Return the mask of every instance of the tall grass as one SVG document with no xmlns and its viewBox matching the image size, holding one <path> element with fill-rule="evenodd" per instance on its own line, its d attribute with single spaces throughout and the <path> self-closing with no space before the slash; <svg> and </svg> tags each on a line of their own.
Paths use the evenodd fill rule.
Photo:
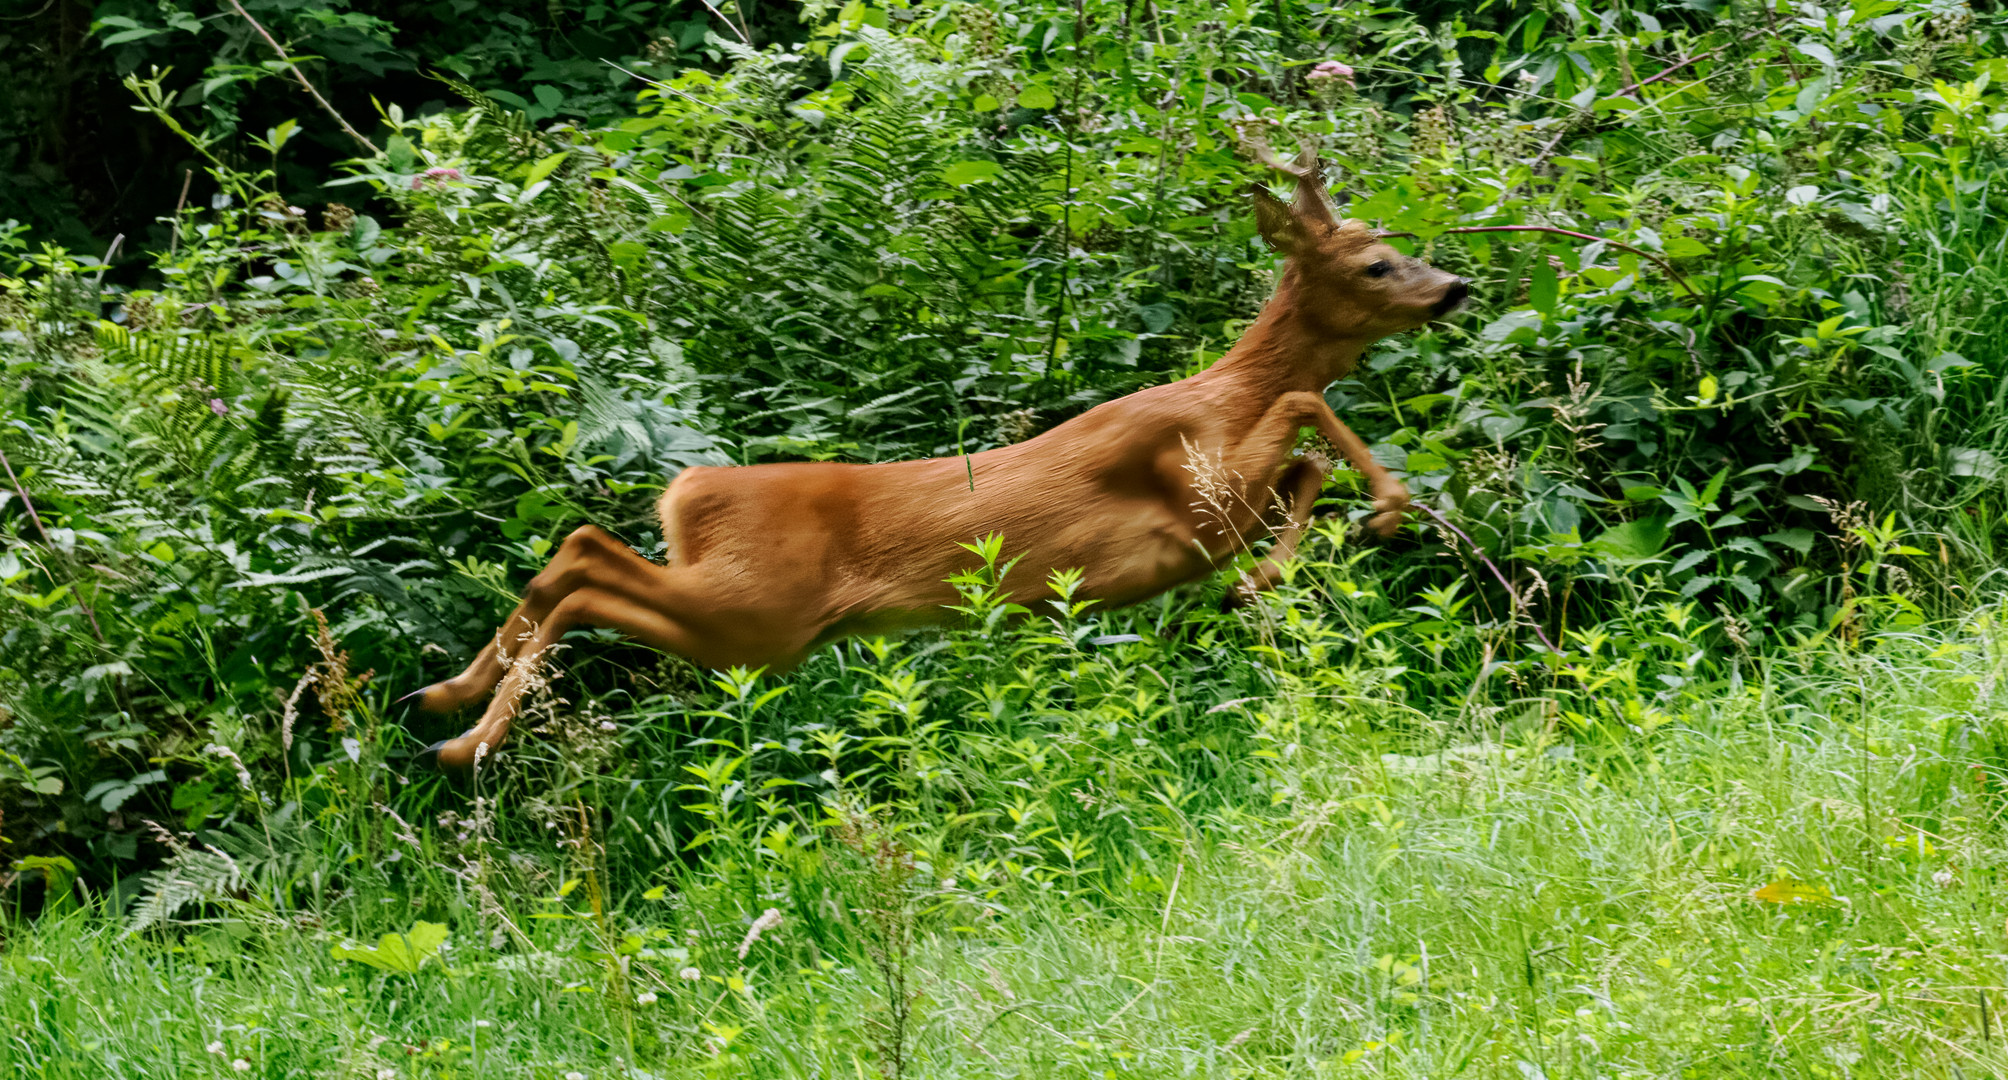
<svg viewBox="0 0 2008 1080">
<path fill-rule="evenodd" d="M 533 705 L 546 727 L 458 791 L 367 751 L 296 779 L 285 807 L 246 805 L 238 836 L 206 831 L 188 850 L 230 851 L 238 876 L 137 933 L 115 898 L 8 924 L 0 966 L 0 1036 L 15 1075 L 745 1076 L 1851 1076 L 1984 1075 L 2008 1063 L 1999 1022 L 2004 725 L 1997 698 L 2007 642 L 1993 604 L 1956 623 L 1877 630 L 1762 656 L 1690 648 L 1696 627 L 1678 605 L 1641 609 L 1633 644 L 1580 657 L 1574 676 L 1517 661 L 1460 694 L 1420 693 L 1375 650 L 1373 589 L 1327 555 L 1300 566 L 1279 596 L 1236 618 L 1165 609 L 1097 619 L 1062 602 L 1032 621 L 981 623 L 996 593 L 982 574 L 964 583 L 977 627 L 905 642 L 864 642 L 821 656 L 785 685 L 729 673 L 697 719 L 668 700 Z M 1444 653 L 1507 651 L 1467 626 Z M 451 932 L 434 956 L 421 923 Z"/>
</svg>

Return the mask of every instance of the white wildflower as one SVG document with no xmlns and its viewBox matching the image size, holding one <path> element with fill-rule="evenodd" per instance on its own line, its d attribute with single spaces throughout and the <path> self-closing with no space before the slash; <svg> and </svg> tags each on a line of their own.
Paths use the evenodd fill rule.
<svg viewBox="0 0 2008 1080">
<path fill-rule="evenodd" d="M 237 1072 L 247 1072 L 251 1070 L 252 1065 L 248 1060 L 241 1058 L 236 1058 L 231 1063 L 231 1068 Z"/>
<path fill-rule="evenodd" d="M 658 999 L 654 992 L 645 991 L 636 996 L 636 1004 L 642 1007 L 648 1007 L 654 1005 Z"/>
<path fill-rule="evenodd" d="M 1939 889 L 1949 889 L 1953 884 L 1956 878 L 1951 868 L 1944 868 L 1933 874 L 1932 880 Z"/>
<path fill-rule="evenodd" d="M 206 1046 L 207 1052 L 213 1054 L 220 1055 L 225 1052 L 225 1045 L 220 1041 L 213 1041 Z"/>
<path fill-rule="evenodd" d="M 759 941 L 765 933 L 778 927 L 782 921 L 782 916 L 778 909 L 768 908 L 752 923 L 737 950 L 738 957 L 742 960 L 746 958 L 752 946 Z"/>
<path fill-rule="evenodd" d="M 694 982 L 699 981 L 703 978 L 702 972 L 696 966 L 687 966 L 679 971 L 678 976 L 681 979 Z"/>
</svg>

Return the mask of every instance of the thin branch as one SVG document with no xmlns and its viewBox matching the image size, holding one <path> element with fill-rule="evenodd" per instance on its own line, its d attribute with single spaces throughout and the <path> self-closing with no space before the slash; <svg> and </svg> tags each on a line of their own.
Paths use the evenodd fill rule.
<svg viewBox="0 0 2008 1080">
<path fill-rule="evenodd" d="M 1695 54 L 1680 60 L 1656 74 L 1618 92 L 1622 96 L 1629 96 L 1636 99 L 1639 91 L 1644 87 L 1660 81 L 1695 63 L 1712 58 L 1742 43 L 1767 32 L 1763 27 L 1748 33 L 1742 37 L 1711 50 Z"/>
<path fill-rule="evenodd" d="M 363 147 L 373 156 L 381 154 L 381 150 L 373 143 L 349 124 L 306 78 L 296 63 L 268 30 L 253 17 L 242 5 L 239 0 L 229 0 L 231 7 L 254 28 L 312 98 L 335 120 L 342 130 Z"/>
<path fill-rule="evenodd" d="M 1711 50 L 1691 55 L 1676 62 L 1656 74 L 1637 83 L 1619 90 L 1617 95 L 1642 101 L 1638 94 L 1644 87 L 1660 81 L 1695 63 L 1711 58 L 1767 32 L 1766 28 L 1758 28 L 1733 41 Z M 1572 116 L 1552 138 L 1540 148 L 1529 167 L 1529 176 L 1539 171 L 1576 127 Z"/>
<path fill-rule="evenodd" d="M 752 44 L 747 33 L 736 24 L 709 0 L 699 0 L 702 4 L 721 20 L 750 48 Z"/>
<path fill-rule="evenodd" d="M 1589 241 L 1605 243 L 1651 261 L 1692 297 L 1702 299 L 1701 295 L 1663 258 L 1628 244 L 1603 237 L 1550 226 L 1522 226 L 1471 226 L 1446 229 L 1443 234 L 1489 233 L 1500 232 L 1539 232 L 1566 236 Z M 1409 232 L 1388 232 L 1380 234 L 1382 238 L 1413 238 L 1416 234 Z"/>
<path fill-rule="evenodd" d="M 178 247 L 179 229 L 179 219 L 185 205 L 186 200 L 192 181 L 192 169 L 185 171 L 184 182 L 176 204 L 172 220 L 170 244 L 170 256 L 174 255 Z"/>
<path fill-rule="evenodd" d="M 44 544 L 53 552 L 57 550 L 32 500 L 11 466 L 11 460 L 0 450 L 0 467 L 4 469 L 12 486 L 21 499 L 31 521 L 42 538 Z M 94 635 L 101 646 L 108 644 L 92 608 L 79 592 L 78 603 L 89 619 Z"/>
<path fill-rule="evenodd" d="M 1469 535 L 1452 523 L 1443 515 L 1424 501 L 1412 504 L 1430 515 L 1443 528 L 1453 533 L 1465 542 L 1479 561 L 1488 568 L 1506 591 L 1517 613 L 1523 616 L 1547 649 L 1559 657 L 1563 653 L 1549 638 L 1540 624 L 1529 615 L 1519 594 L 1496 564 L 1491 560 Z"/>
<path fill-rule="evenodd" d="M 100 269 L 93 282 L 93 290 L 99 290 L 113 259 L 121 247 L 125 237 L 122 232 L 114 237 L 101 263 Z"/>
</svg>

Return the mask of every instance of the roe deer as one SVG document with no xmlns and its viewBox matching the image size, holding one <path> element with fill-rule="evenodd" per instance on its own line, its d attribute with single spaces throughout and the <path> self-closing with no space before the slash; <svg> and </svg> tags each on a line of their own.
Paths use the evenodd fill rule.
<svg viewBox="0 0 2008 1080">
<path fill-rule="evenodd" d="M 1306 528 L 1328 467 L 1322 456 L 1292 454 L 1305 427 L 1321 433 L 1368 482 L 1375 512 L 1368 526 L 1384 537 L 1396 529 L 1409 494 L 1326 405 L 1324 388 L 1351 372 L 1370 343 L 1445 315 L 1467 298 L 1466 281 L 1396 252 L 1361 222 L 1335 220 L 1309 153 L 1289 165 L 1258 145 L 1263 161 L 1296 177 L 1294 200 L 1288 206 L 1258 188 L 1253 195 L 1260 233 L 1287 261 L 1272 298 L 1240 341 L 1208 371 L 1107 402 L 1026 442 L 958 457 L 871 464 L 807 463 L 685 469 L 658 502 L 668 563 L 658 566 L 596 526 L 571 533 L 497 635 L 460 675 L 417 692 L 422 708 L 443 713 L 493 695 L 475 727 L 428 749 L 441 767 L 464 768 L 504 740 L 538 656 L 576 627 L 603 627 L 710 668 L 745 665 L 785 671 L 834 638 L 940 623 L 959 596 L 945 580 L 971 566 L 958 542 L 1000 532 L 1020 557 L 1003 585 L 1020 602 L 1039 595 L 1051 570 L 1081 568 L 1080 598 L 1127 605 L 1207 576 L 1270 527 L 1277 541 L 1239 586 L 1248 591 L 1271 588 Z"/>
</svg>

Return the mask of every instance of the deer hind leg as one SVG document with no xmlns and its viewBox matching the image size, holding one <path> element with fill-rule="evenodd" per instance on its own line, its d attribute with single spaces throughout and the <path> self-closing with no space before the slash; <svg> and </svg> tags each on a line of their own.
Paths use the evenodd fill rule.
<svg viewBox="0 0 2008 1080">
<path fill-rule="evenodd" d="M 748 592 L 744 581 L 694 565 L 659 567 L 625 549 L 580 560 L 577 570 L 561 581 L 552 581 L 534 590 L 540 601 L 557 594 L 521 642 L 478 723 L 461 736 L 432 745 L 421 756 L 441 767 L 460 770 L 473 765 L 480 747 L 497 750 L 508 735 L 524 694 L 538 684 L 539 669 L 550 649 L 571 630 L 586 627 L 607 628 L 657 650 L 681 655 L 705 667 L 760 666 L 779 673 L 797 664 L 827 625 L 803 614 L 817 606 L 800 596 L 777 597 Z"/>
<path fill-rule="evenodd" d="M 424 753 L 442 768 L 462 770 L 472 766 L 483 745 L 492 753 L 507 737 L 523 695 L 536 684 L 545 654 L 572 629 L 587 626 L 608 628 L 658 650 L 690 656 L 702 653 L 701 641 L 687 621 L 670 612 L 660 583 L 606 586 L 590 584 L 575 589 L 549 609 L 523 643 L 476 726 L 458 737 L 435 744 Z M 660 568 L 650 567 L 658 578 L 668 573 Z"/>
<path fill-rule="evenodd" d="M 1281 578 L 1283 565 L 1293 557 L 1310 520 L 1317 496 L 1327 478 L 1326 464 L 1320 457 L 1306 457 L 1289 464 L 1272 488 L 1281 507 L 1284 523 L 1276 530 L 1274 546 L 1250 571 L 1243 575 L 1223 603 L 1229 609 L 1241 606 L 1256 593 L 1271 590 Z"/>
<path fill-rule="evenodd" d="M 504 677 L 510 657 L 526 655 L 524 646 L 565 597 L 591 581 L 605 582 L 621 574 L 660 574 L 662 569 L 638 555 L 602 528 L 587 524 L 569 534 L 545 569 L 532 580 L 523 600 L 463 673 L 412 693 L 419 707 L 433 713 L 450 713 L 486 699 Z"/>
</svg>

